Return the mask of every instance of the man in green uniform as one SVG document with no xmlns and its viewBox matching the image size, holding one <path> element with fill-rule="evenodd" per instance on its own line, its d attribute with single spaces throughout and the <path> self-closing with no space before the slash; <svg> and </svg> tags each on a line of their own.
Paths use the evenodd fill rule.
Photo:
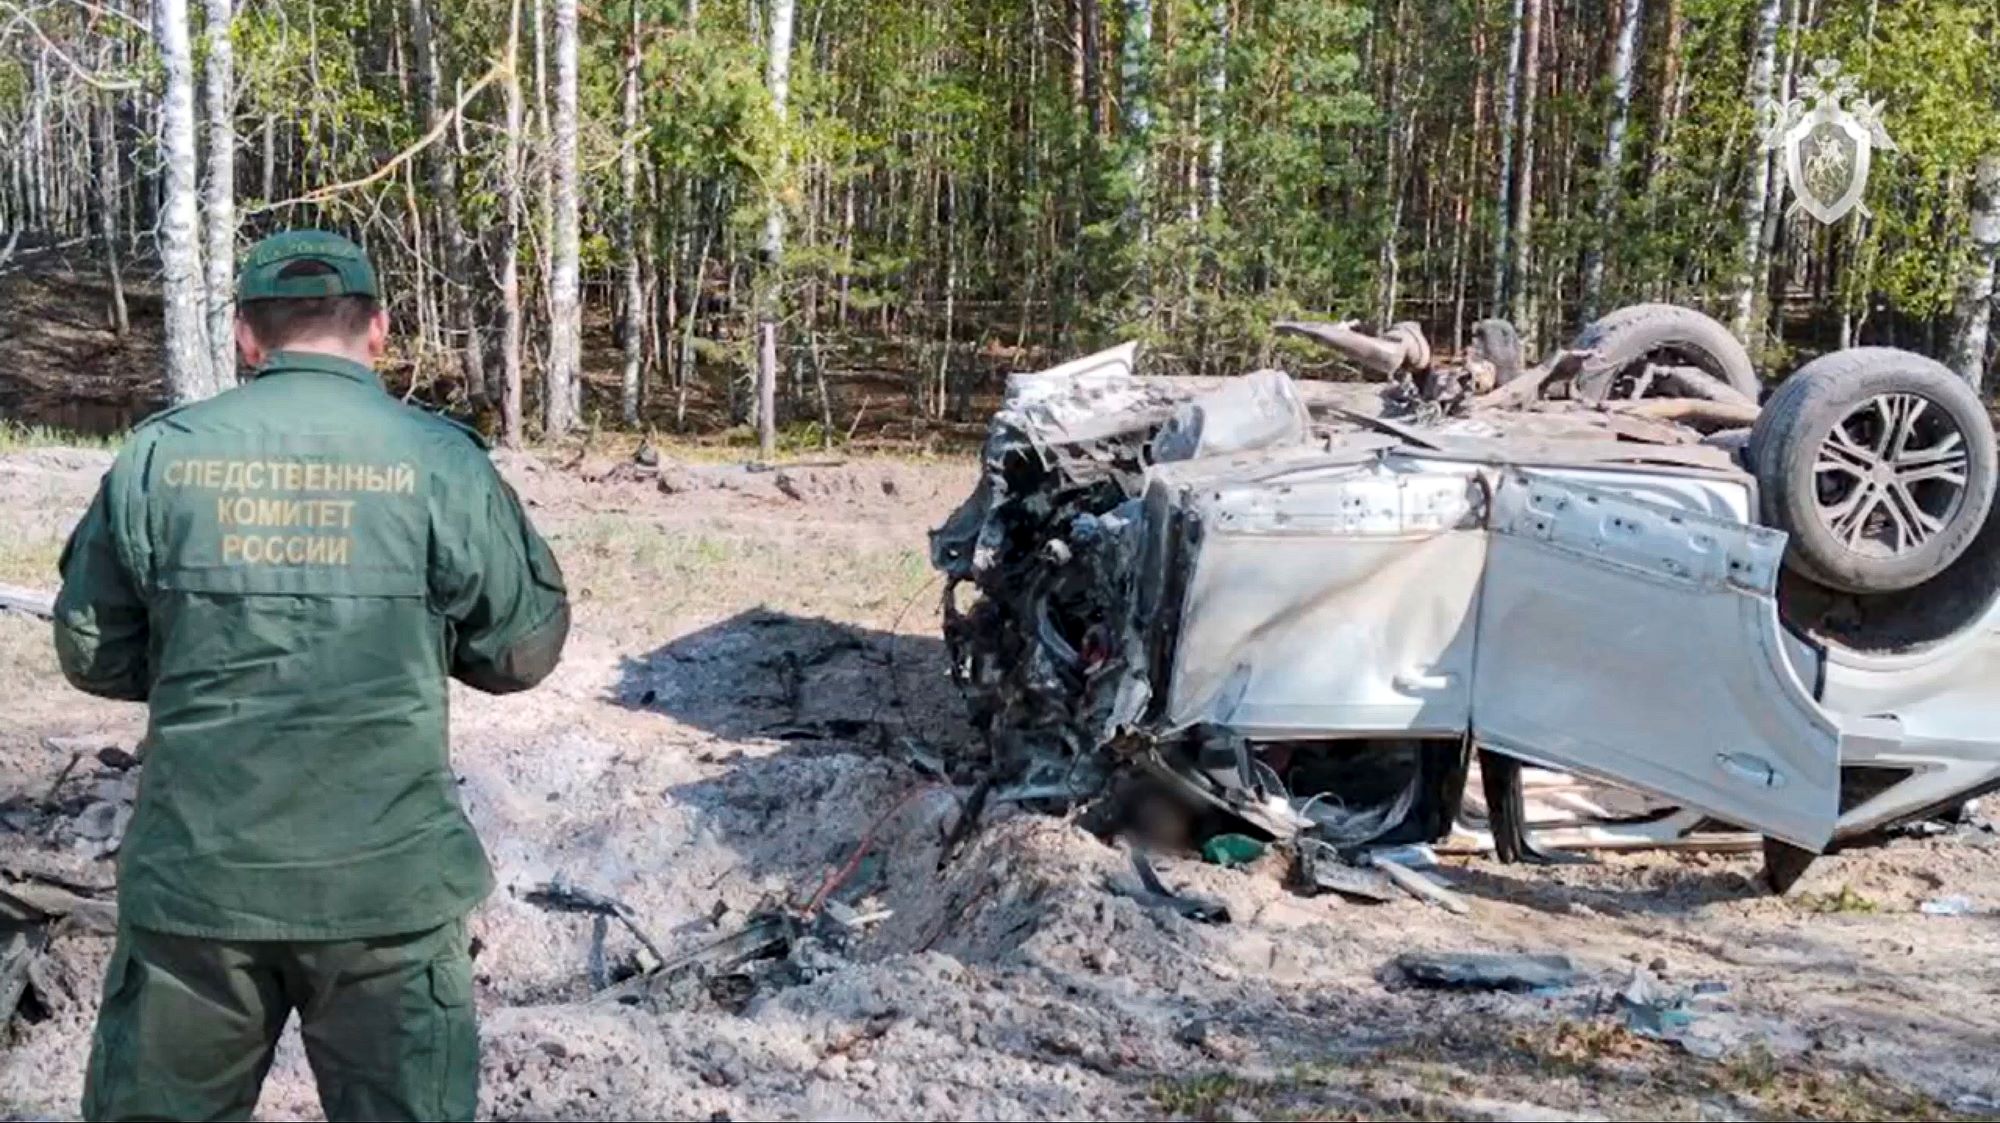
<svg viewBox="0 0 2000 1123">
<path fill-rule="evenodd" d="M 120 933 L 107 976 L 82 1106 L 87 1119 L 246 1119 L 253 1110 L 281 1028 L 295 1010 L 329 1120 L 471 1119 L 479 1068 L 465 917 L 493 885 L 484 852 L 458 802 L 447 750 L 447 677 L 494 694 L 528 689 L 554 669 L 569 627 L 563 574 L 472 432 L 390 398 L 373 372 L 388 333 L 373 270 L 361 249 L 338 235 L 301 230 L 267 238 L 242 262 L 237 343 L 254 376 L 237 390 L 153 417 L 132 433 L 62 555 L 54 639 L 66 678 L 88 693 L 149 704 L 144 777 L 120 861 Z"/>
</svg>

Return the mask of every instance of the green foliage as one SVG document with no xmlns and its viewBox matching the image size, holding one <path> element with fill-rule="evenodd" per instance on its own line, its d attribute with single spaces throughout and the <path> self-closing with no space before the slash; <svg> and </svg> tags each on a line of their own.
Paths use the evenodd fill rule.
<svg viewBox="0 0 2000 1123">
<path fill-rule="evenodd" d="M 937 418 L 975 403 L 1001 370 L 1132 337 L 1162 369 L 1222 373 L 1273 360 L 1272 319 L 1303 314 L 1376 320 L 1395 280 L 1391 318 L 1414 318 L 1447 347 L 1490 307 L 1499 204 L 1509 0 L 1010 0 L 799 0 L 789 110 L 781 120 L 765 85 L 764 0 L 704 0 L 691 24 L 685 0 L 613 0 L 583 9 L 580 56 L 582 259 L 591 326 L 617 322 L 620 216 L 635 207 L 662 307 L 697 308 L 691 377 L 724 406 L 709 415 L 740 422 L 755 299 L 779 297 L 787 343 L 834 352 L 828 368 L 902 378 L 911 402 Z M 1621 168 L 1598 168 L 1610 106 L 1613 3 L 1548 0 L 1534 120 L 1533 230 L 1527 278 L 1544 344 L 1572 326 L 1583 259 L 1601 249 L 1608 264 L 1604 306 L 1650 298 L 1729 308 L 1742 266 L 1745 186 L 1762 155 L 1758 113 L 1745 94 L 1760 0 L 1650 0 Z M 431 151 L 392 165 L 425 131 L 406 2 L 271 1 L 242 5 L 234 27 L 245 239 L 279 223 L 317 223 L 359 233 L 381 261 L 399 327 L 428 321 L 438 342 L 456 332 L 437 311 L 446 294 L 470 291 L 487 330 L 495 325 L 504 179 L 502 85 L 494 83 Z M 1945 323 L 1970 260 L 1968 183 L 1977 159 L 2000 144 L 2000 17 L 1990 0 L 1785 0 L 1813 22 L 1779 41 L 1779 70 L 1837 57 L 1875 99 L 1899 148 L 1877 159 L 1866 202 L 1873 215 L 1830 230 L 1794 217 L 1781 226 L 1777 262 L 1755 282 L 1805 293 L 1822 338 L 1832 316 L 1927 327 Z M 545 346 L 547 122 L 537 117 L 535 3 L 522 0 L 526 230 L 519 255 L 532 365 Z M 446 105 L 502 58 L 513 0 L 431 0 Z M 89 90 L 32 49 L 0 49 L 0 137 L 17 140 L 36 119 L 74 130 Z M 39 26 L 84 63 L 156 81 L 146 32 L 74 5 L 35 9 Z M 156 134 L 138 105 L 154 88 L 122 99 L 121 133 L 140 232 L 151 227 Z M 443 276 L 430 173 L 437 158 L 449 165 L 474 259 L 465 278 Z M 632 4 L 642 31 L 640 126 L 628 134 L 621 117 Z M 365 179 L 318 204 L 265 209 L 260 162 L 269 121 L 278 200 Z M 775 270 L 761 260 L 762 229 L 774 203 L 785 215 L 786 249 Z M 51 144 L 69 180 L 87 183 L 92 163 L 86 146 Z M 33 182 L 18 159 L 0 179 L 0 205 L 16 209 Z M 817 416 L 817 392 L 785 379 L 785 418 Z M 644 167 L 634 198 L 626 198 L 619 156 L 634 149 Z M 1084 10 L 1100 15 L 1095 56 L 1079 54 Z M 1140 7 L 1151 15 L 1145 50 L 1124 50 Z M 1767 358 L 1826 345 L 1798 335 L 1767 347 Z M 91 202 L 61 212 L 86 237 Z M 1597 215 L 1597 185 L 1614 185 L 1608 220 Z M 649 350 L 650 374 L 675 362 Z"/>
</svg>

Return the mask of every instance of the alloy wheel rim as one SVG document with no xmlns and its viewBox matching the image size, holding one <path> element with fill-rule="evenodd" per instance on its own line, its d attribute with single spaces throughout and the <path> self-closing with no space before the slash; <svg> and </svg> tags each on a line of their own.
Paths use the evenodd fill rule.
<svg viewBox="0 0 2000 1123">
<path fill-rule="evenodd" d="M 1949 412 L 1921 394 L 1896 392 L 1874 396 L 1854 406 L 1833 425 L 1817 448 L 1813 468 L 1814 499 L 1821 524 L 1845 549 L 1863 556 L 1894 559 L 1923 548 L 1945 529 L 1964 502 L 1971 460 L 1966 436 Z"/>
</svg>

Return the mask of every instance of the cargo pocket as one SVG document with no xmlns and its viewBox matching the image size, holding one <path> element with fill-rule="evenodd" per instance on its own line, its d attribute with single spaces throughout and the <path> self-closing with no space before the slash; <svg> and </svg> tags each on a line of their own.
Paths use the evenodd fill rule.
<svg viewBox="0 0 2000 1123">
<path fill-rule="evenodd" d="M 430 996 L 435 1006 L 435 1062 L 437 1069 L 433 1075 L 437 1109 L 434 1118 L 441 1120 L 472 1120 L 476 1108 L 478 1084 L 478 1032 L 472 996 L 472 965 L 463 950 L 448 958 L 433 961 L 428 968 Z"/>
</svg>

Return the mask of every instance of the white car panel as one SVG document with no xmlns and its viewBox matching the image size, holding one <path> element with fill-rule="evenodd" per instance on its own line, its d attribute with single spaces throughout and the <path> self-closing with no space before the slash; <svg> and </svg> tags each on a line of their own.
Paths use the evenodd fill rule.
<svg viewBox="0 0 2000 1123">
<path fill-rule="evenodd" d="M 1188 509 L 1201 527 L 1186 589 L 1166 711 L 1167 725 L 1214 724 L 1256 740 L 1390 733 L 1462 735 L 1470 714 L 1476 596 L 1487 549 L 1482 521 L 1485 486 L 1473 465 L 1451 464 L 1427 470 L 1377 463 L 1217 486 L 1189 496 Z"/>
<path fill-rule="evenodd" d="M 1515 471 L 1504 475 L 1492 498 L 1491 538 L 1478 620 L 1480 639 L 1473 684 L 1473 732 L 1482 743 L 1525 760 L 1628 784 L 1807 848 L 1820 849 L 1831 839 L 1838 814 L 1841 731 L 1792 670 L 1774 596 L 1784 537 L 1765 528 L 1648 501 L 1548 474 Z"/>
</svg>

